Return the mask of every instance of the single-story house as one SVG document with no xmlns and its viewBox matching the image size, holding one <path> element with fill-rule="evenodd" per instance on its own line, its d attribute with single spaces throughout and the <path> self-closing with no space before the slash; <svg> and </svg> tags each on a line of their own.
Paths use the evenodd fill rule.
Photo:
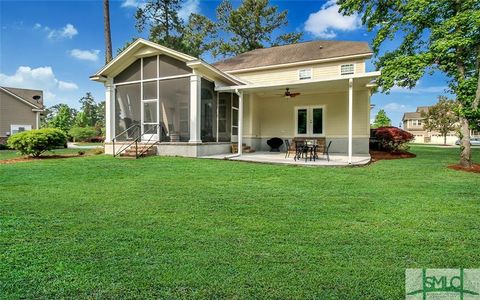
<svg viewBox="0 0 480 300">
<path fill-rule="evenodd" d="M 175 155 L 196 157 L 230 153 L 232 142 L 239 146 L 234 148 L 242 156 L 242 145 L 261 151 L 268 150 L 267 140 L 273 137 L 288 139 L 298 137 L 325 138 L 327 142 L 332 141 L 330 152 L 342 153 L 351 160 L 352 154 L 369 154 L 370 97 L 374 82 L 381 72 L 366 72 L 365 62 L 373 53 L 366 42 L 334 41 L 314 41 L 254 50 L 211 64 L 199 59 L 146 40 L 138 39 L 90 78 L 103 83 L 106 89 L 106 153 L 114 154 L 119 144 L 125 144 L 139 136 L 146 142 L 156 140 L 157 155 Z"/>
<path fill-rule="evenodd" d="M 39 90 L 35 90 L 5 87 L 0 87 L 0 144 L 5 144 L 9 136 L 18 132 L 34 129 L 38 129 L 40 126 L 40 114 L 44 111 L 43 98 L 43 91 Z"/>
</svg>

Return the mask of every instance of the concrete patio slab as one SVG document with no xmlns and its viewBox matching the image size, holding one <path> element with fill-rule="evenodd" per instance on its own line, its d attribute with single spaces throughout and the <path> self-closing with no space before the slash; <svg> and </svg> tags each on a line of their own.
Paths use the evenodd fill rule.
<svg viewBox="0 0 480 300">
<path fill-rule="evenodd" d="M 255 152 L 253 153 L 246 153 L 236 157 L 232 157 L 232 155 L 222 155 L 204 156 L 200 158 L 218 159 L 222 159 L 238 161 L 253 162 L 257 163 L 280 164 L 290 165 L 309 166 L 360 166 L 368 164 L 372 158 L 367 154 L 362 155 L 358 154 L 352 157 L 352 165 L 348 164 L 348 157 L 344 154 L 335 153 L 330 155 L 330 161 L 327 161 L 326 157 L 322 156 L 318 159 L 316 161 L 303 159 L 295 161 L 292 155 L 285 159 L 285 153 L 265 152 Z"/>
</svg>

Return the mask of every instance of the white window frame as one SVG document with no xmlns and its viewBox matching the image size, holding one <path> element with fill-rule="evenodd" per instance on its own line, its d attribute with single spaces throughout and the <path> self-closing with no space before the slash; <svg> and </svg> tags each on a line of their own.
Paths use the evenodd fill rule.
<svg viewBox="0 0 480 300">
<path fill-rule="evenodd" d="M 28 129 L 23 130 L 26 131 L 32 130 L 32 125 L 27 125 L 15 124 L 11 124 L 10 127 L 10 135 L 13 135 L 14 128 L 17 128 L 17 131 L 19 127 L 21 127 L 30 128 Z"/>
<path fill-rule="evenodd" d="M 417 119 L 413 119 L 415 120 L 412 120 L 412 126 L 422 126 L 421 120 Z"/>
<path fill-rule="evenodd" d="M 340 70 L 340 75 L 344 76 L 347 75 L 352 75 L 356 73 L 356 64 L 354 63 L 348 63 L 346 64 L 342 64 L 339 66 Z M 350 73 L 343 73 L 342 71 L 342 67 L 346 66 L 350 66 L 351 64 L 352 68 L 352 72 Z"/>
<path fill-rule="evenodd" d="M 298 72 L 298 79 L 301 80 L 307 80 L 312 79 L 312 68 L 306 68 L 302 69 L 299 69 Z M 302 78 L 302 73 L 306 73 L 308 74 L 308 78 L 307 76 L 303 76 Z"/>
<path fill-rule="evenodd" d="M 294 137 L 326 137 L 326 105 L 312 105 L 310 106 L 295 106 L 294 109 Z M 322 134 L 313 134 L 313 110 L 318 108 L 322 108 Z M 302 109 L 307 109 L 307 134 L 298 134 L 298 110 Z"/>
</svg>

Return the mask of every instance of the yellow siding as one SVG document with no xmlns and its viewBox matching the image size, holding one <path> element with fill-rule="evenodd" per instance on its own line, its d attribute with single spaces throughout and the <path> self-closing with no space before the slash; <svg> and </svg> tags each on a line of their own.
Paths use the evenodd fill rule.
<svg viewBox="0 0 480 300">
<path fill-rule="evenodd" d="M 236 73 L 231 73 L 240 78 L 256 84 L 269 83 L 273 82 L 278 83 L 297 81 L 299 77 L 298 71 L 301 69 L 305 69 L 312 68 L 312 79 L 319 79 L 323 77 L 331 77 L 340 76 L 340 65 L 351 63 L 355 63 L 355 74 L 365 73 L 365 62 L 361 60 L 359 61 L 347 61 L 333 62 L 311 65 L 307 65 L 291 67 L 279 68 L 265 70 Z"/>
<path fill-rule="evenodd" d="M 253 122 L 259 127 L 258 131 L 253 128 L 249 125 L 244 126 L 244 130 L 245 136 L 266 138 L 276 136 L 284 138 L 290 138 L 295 136 L 295 106 L 325 105 L 326 114 L 325 127 L 325 133 L 326 137 L 347 137 L 348 133 L 348 92 L 343 93 L 321 94 L 300 96 L 294 99 L 285 99 L 280 97 L 270 98 L 253 97 L 253 109 L 258 110 L 258 115 L 246 113 L 244 118 L 246 125 L 250 122 L 249 117 L 254 116 Z M 369 137 L 369 100 L 368 91 L 354 91 L 353 110 L 353 137 Z M 249 113 L 252 109 L 252 102 L 248 109 Z"/>
</svg>

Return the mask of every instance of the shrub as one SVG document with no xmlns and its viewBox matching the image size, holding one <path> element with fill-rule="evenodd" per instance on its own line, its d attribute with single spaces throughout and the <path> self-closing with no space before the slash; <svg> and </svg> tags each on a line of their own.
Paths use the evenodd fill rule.
<svg viewBox="0 0 480 300">
<path fill-rule="evenodd" d="M 396 127 L 389 126 L 387 127 L 380 127 L 373 130 L 373 136 L 378 142 L 380 147 L 384 150 L 395 152 L 409 149 L 407 143 L 413 140 L 414 136 L 410 133 L 401 129 Z"/>
<path fill-rule="evenodd" d="M 40 129 L 21 132 L 10 136 L 7 142 L 8 146 L 19 151 L 24 155 L 30 155 L 34 157 L 40 156 L 43 152 L 64 146 L 67 138 L 65 134 L 62 130 L 54 128 L 43 128 L 45 129 Z"/>
<path fill-rule="evenodd" d="M 96 136 L 92 137 L 88 139 L 87 138 L 87 142 L 96 143 L 103 143 L 104 141 L 104 137 L 100 136 Z"/>
<path fill-rule="evenodd" d="M 70 129 L 69 134 L 73 139 L 74 142 L 84 142 L 91 138 L 96 136 L 96 132 L 95 128 L 91 127 L 74 127 Z"/>
</svg>

